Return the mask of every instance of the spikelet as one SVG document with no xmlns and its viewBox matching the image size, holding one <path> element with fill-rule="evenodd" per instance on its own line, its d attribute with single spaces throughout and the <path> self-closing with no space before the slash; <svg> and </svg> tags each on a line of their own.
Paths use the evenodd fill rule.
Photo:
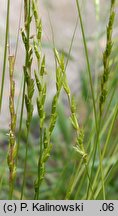
<svg viewBox="0 0 118 216">
<path fill-rule="evenodd" d="M 76 146 L 74 148 L 82 157 L 85 163 L 87 163 L 87 156 L 86 151 L 85 151 L 83 142 L 84 136 L 84 130 L 81 128 L 80 127 L 77 119 L 76 112 L 76 106 L 75 101 L 73 96 L 71 96 L 71 92 L 68 82 L 66 75 L 66 73 L 64 63 L 64 59 L 63 55 L 60 57 L 58 52 L 55 48 L 55 56 L 59 65 L 63 75 L 62 84 L 63 87 L 68 97 L 69 105 L 70 105 L 71 115 L 70 120 L 76 132 L 77 138 L 76 142 Z M 57 84 L 57 88 L 59 88 L 58 86 Z"/>
<path fill-rule="evenodd" d="M 103 63 L 104 69 L 103 74 L 101 80 L 101 90 L 99 102 L 100 115 L 102 115 L 103 110 L 103 106 L 106 100 L 107 94 L 107 85 L 109 77 L 110 69 L 110 55 L 112 50 L 112 46 L 113 44 L 112 39 L 113 27 L 115 14 L 114 10 L 115 4 L 115 0 L 111 0 L 111 2 L 110 15 L 108 24 L 107 29 L 107 37 L 106 46 L 105 50 L 103 54 Z"/>
<path fill-rule="evenodd" d="M 9 168 L 9 178 L 10 194 L 11 199 L 12 197 L 13 189 L 15 176 L 16 174 L 15 158 L 16 156 L 17 148 L 15 136 L 16 122 L 16 116 L 14 104 L 15 87 L 15 83 L 13 79 L 14 67 L 15 61 L 15 57 L 13 56 L 9 56 L 9 70 L 10 86 L 10 91 L 9 102 L 10 118 L 11 119 L 10 121 L 9 138 L 9 148 L 8 155 L 7 159 Z"/>
<path fill-rule="evenodd" d="M 27 87 L 25 97 L 25 102 L 27 114 L 27 118 L 26 122 L 27 130 L 31 129 L 30 128 L 31 120 L 32 120 L 33 110 L 33 105 L 32 100 L 34 92 L 34 81 L 31 77 L 31 67 L 33 59 L 33 50 L 30 44 L 29 43 L 29 37 L 27 33 L 28 29 L 26 27 L 24 31 L 24 29 L 21 30 L 22 39 L 25 47 L 26 53 L 26 63 L 24 67 L 24 74 L 26 86 Z M 30 19 L 30 23 L 32 18 L 28 16 L 28 13 L 26 13 L 27 15 L 25 19 L 25 23 L 29 22 L 29 18 Z M 27 3 L 25 6 L 26 7 Z"/>
<path fill-rule="evenodd" d="M 38 7 L 35 1 L 33 0 L 32 1 L 32 9 L 35 20 L 36 30 L 38 43 L 40 44 L 41 43 L 42 31 L 42 23 L 40 18 L 39 17 L 37 7 L 38 9 Z"/>
</svg>

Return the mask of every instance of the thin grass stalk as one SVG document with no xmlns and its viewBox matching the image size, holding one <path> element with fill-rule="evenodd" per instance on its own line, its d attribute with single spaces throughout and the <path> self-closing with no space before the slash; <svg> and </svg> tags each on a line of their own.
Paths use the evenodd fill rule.
<svg viewBox="0 0 118 216">
<path fill-rule="evenodd" d="M 94 71 L 95 69 L 94 82 L 94 86 L 95 98 L 97 101 L 97 96 L 98 82 L 99 78 L 97 77 L 99 76 L 98 73 L 98 68 L 99 54 L 98 56 L 99 50 L 99 32 L 98 30 L 95 38 L 95 48 L 96 46 L 95 53 L 95 64 Z M 96 19 L 97 23 L 99 23 L 100 15 L 100 1 L 98 0 L 94 0 L 95 7 L 95 11 Z M 91 142 L 92 147 L 94 144 L 94 135 Z M 92 124 L 92 129 L 94 126 L 94 121 Z"/>
<path fill-rule="evenodd" d="M 0 179 L 0 195 L 2 192 L 4 179 L 5 177 L 5 173 L 7 172 L 5 172 L 8 165 L 6 162 L 7 162 L 7 159 L 8 155 L 5 155 L 5 160 L 2 164 L 2 167 Z"/>
<path fill-rule="evenodd" d="M 24 75 L 23 77 L 23 84 L 22 99 L 21 107 L 20 118 L 19 123 L 18 138 L 18 146 L 16 159 L 16 163 L 17 165 L 18 157 L 19 150 L 20 144 L 21 135 L 22 127 L 23 115 L 24 109 L 25 93 L 26 86 L 25 77 Z M 28 28 L 29 23 L 27 23 L 28 15 L 28 4 L 27 6 L 28 1 L 26 0 L 24 0 L 24 22 L 25 30 L 27 38 L 27 47 L 25 59 L 25 65 L 27 69 L 28 60 L 28 56 L 29 42 L 29 26 Z"/>
<path fill-rule="evenodd" d="M 103 110 L 103 104 L 105 103 L 107 94 L 107 88 L 106 86 L 108 81 L 110 69 L 109 60 L 110 60 L 110 56 L 112 49 L 112 39 L 113 27 L 115 14 L 114 10 L 115 4 L 115 0 L 111 0 L 111 4 L 110 13 L 109 21 L 107 29 L 107 39 L 105 52 L 103 54 L 103 62 L 104 70 L 101 82 L 101 91 L 99 105 L 100 114 L 99 121 L 99 129 L 101 126 L 101 121 Z M 105 192 L 104 179 L 104 175 L 102 163 L 103 158 L 101 153 L 101 149 L 99 139 L 99 131 L 98 136 L 98 146 L 100 162 L 100 166 L 102 182 L 103 192 L 103 197 L 105 201 Z"/>
<path fill-rule="evenodd" d="M 17 101 L 16 105 L 17 104 L 16 108 L 16 112 L 17 116 L 18 114 L 19 109 L 20 99 L 22 96 L 23 82 L 24 84 L 23 80 L 24 82 L 23 78 L 24 80 L 24 75 L 22 74 L 21 82 L 20 85 L 20 89 Z M 18 155 L 18 152 L 17 153 Z M 17 158 L 18 160 L 18 157 Z"/>
<path fill-rule="evenodd" d="M 15 55 L 14 54 L 15 58 L 15 62 L 16 60 L 17 54 L 19 42 L 20 28 L 21 23 L 22 9 L 23 1 L 21 4 L 20 10 L 20 14 L 18 26 L 18 29 L 16 42 Z M 16 117 L 18 113 L 18 112 L 20 97 L 21 97 L 22 89 L 23 77 L 21 80 L 20 91 L 17 102 L 16 111 Z M 16 155 L 16 168 L 17 166 L 17 154 Z M 18 153 L 18 147 L 17 149 L 17 153 Z"/>
<path fill-rule="evenodd" d="M 3 95 L 4 87 L 4 82 L 5 78 L 6 68 L 7 54 L 8 39 L 9 29 L 9 23 L 10 9 L 10 0 L 8 0 L 7 3 L 7 9 L 6 24 L 6 29 L 5 38 L 4 53 L 4 59 L 2 73 L 2 80 L 0 92 L 0 112 L 1 114 L 2 104 Z"/>
<path fill-rule="evenodd" d="M 20 118 L 19 123 L 18 138 L 18 146 L 16 158 L 16 163 L 17 165 L 18 157 L 19 150 L 20 144 L 21 135 L 22 125 L 23 115 L 24 107 L 25 93 L 25 78 L 23 75 L 23 85 L 22 100 L 21 107 Z M 28 10 L 27 5 L 27 0 L 24 0 L 24 21 L 25 31 L 27 32 L 27 36 L 28 36 L 28 32 L 26 27 L 27 17 Z M 28 54 L 26 51 L 25 64 L 27 67 L 27 57 L 28 59 L 27 54 Z M 29 40 L 27 41 L 28 43 L 29 45 Z"/>
<path fill-rule="evenodd" d="M 109 180 L 111 176 L 110 177 L 111 172 L 117 163 L 118 162 L 117 157 L 116 158 L 113 165 L 111 167 L 111 165 L 105 168 L 105 183 L 106 185 L 107 181 L 111 181 Z M 97 185 L 97 190 L 95 194 L 95 195 L 96 200 L 97 198 L 101 192 L 102 188 L 101 190 L 101 185 L 99 185 L 101 184 Z M 118 148 L 118 146 L 116 146 L 113 153 L 114 154 L 117 152 Z M 111 157 L 110 155 L 110 160 L 113 160 L 114 157 Z M 118 154 L 115 155 L 118 156 Z"/>
<path fill-rule="evenodd" d="M 92 180 L 93 175 L 92 177 L 94 167 L 95 161 L 97 151 L 97 147 L 98 149 L 100 163 L 100 167 L 101 177 L 103 192 L 103 199 L 105 199 L 105 195 L 104 180 L 104 176 L 102 164 L 101 148 L 100 145 L 100 136 L 99 138 L 101 127 L 101 119 L 99 118 L 98 126 L 97 137 L 96 136 L 95 144 L 93 150 L 93 160 L 91 170 L 90 177 L 90 181 L 88 185 L 87 196 L 88 198 L 89 192 L 90 186 L 89 188 L 90 183 Z"/>
<path fill-rule="evenodd" d="M 104 134 L 106 129 L 107 129 L 108 125 L 111 124 L 110 122 L 112 118 L 114 115 L 115 110 L 114 108 L 110 115 L 105 124 L 104 126 L 103 124 L 103 126 L 100 133 L 100 140 L 101 138 Z M 91 158 L 94 152 L 94 150 L 91 150 L 88 161 L 88 165 L 89 165 Z M 88 185 L 87 195 L 83 197 L 84 200 L 86 196 L 87 198 L 89 194 L 89 187 Z M 100 170 L 99 168 L 98 174 L 99 174 Z M 97 175 L 96 179 L 98 177 Z M 92 182 L 92 181 L 93 180 L 89 181 Z M 91 136 L 90 139 L 91 141 Z M 103 155 L 103 157 L 102 160 L 104 157 Z M 92 195 L 91 198 L 92 200 Z M 92 133 L 93 135 L 93 132 Z M 94 187 L 93 188 L 94 190 Z"/>
<path fill-rule="evenodd" d="M 80 1 L 76 0 L 76 2 L 78 14 L 80 21 L 81 28 L 83 40 L 85 52 L 87 65 L 89 78 L 90 85 L 92 98 L 94 113 L 96 128 L 96 133 L 97 131 L 97 115 L 95 103 L 95 99 L 93 85 L 91 71 L 89 60 L 88 53 L 87 45 L 86 40 L 84 29 L 82 18 L 80 8 L 79 2 Z"/>
<path fill-rule="evenodd" d="M 67 192 L 67 198 L 68 200 L 70 196 L 75 187 L 75 186 L 77 183 L 77 181 L 79 181 L 79 185 L 80 185 L 81 181 L 78 180 L 81 178 L 78 176 L 78 172 L 80 175 L 79 169 L 80 171 L 80 166 L 81 168 L 81 173 L 82 171 L 84 174 L 83 168 L 81 166 L 82 164 L 82 158 L 81 160 L 78 167 L 76 172 L 75 177 L 71 186 L 71 189 L 70 186 L 68 187 L 69 189 Z M 107 121 L 106 124 L 106 126 L 104 125 L 101 131 L 100 138 L 101 138 L 105 131 L 107 127 L 110 123 L 110 121 L 114 113 L 115 109 L 114 109 Z M 89 140 L 87 146 L 87 150 L 90 145 L 91 139 L 94 133 L 94 131 L 93 129 L 91 136 L 90 135 Z M 91 160 L 91 158 L 93 154 L 93 150 L 92 149 L 89 155 L 88 162 L 88 167 Z M 85 195 L 87 196 L 83 196 L 82 200 L 83 199 L 87 199 L 88 195 Z M 87 193 L 88 194 L 88 190 L 87 189 Z M 92 183 L 90 180 L 91 184 L 92 184 Z M 92 197 L 91 198 L 92 200 Z"/>
<path fill-rule="evenodd" d="M 106 108 L 103 118 L 103 123 L 105 120 L 106 115 L 107 116 L 109 110 L 114 97 L 116 90 L 116 85 L 113 89 L 109 102 L 107 106 L 107 110 Z"/>
<path fill-rule="evenodd" d="M 110 13 L 109 21 L 107 29 L 107 38 L 106 47 L 105 51 L 103 55 L 103 60 L 104 70 L 101 82 L 101 90 L 99 104 L 100 115 L 99 118 L 99 123 L 98 127 L 99 129 L 97 135 L 95 147 L 94 153 L 94 157 L 91 172 L 91 178 L 92 180 L 92 175 L 94 164 L 97 148 L 97 144 L 98 146 L 99 156 L 100 160 L 101 170 L 101 177 L 103 188 L 103 196 L 105 200 L 105 194 L 104 181 L 104 177 L 102 163 L 102 158 L 100 145 L 99 138 L 100 129 L 101 125 L 101 121 L 103 110 L 103 104 L 105 103 L 106 99 L 107 92 L 106 87 L 108 80 L 110 69 L 109 62 L 109 58 L 111 53 L 112 47 L 112 38 L 113 26 L 115 13 L 114 12 L 115 1 L 113 0 L 111 0 L 111 4 Z M 89 192 L 89 185 L 88 187 L 88 194 Z"/>
<path fill-rule="evenodd" d="M 68 200 L 75 187 L 77 183 L 79 181 L 79 184 L 80 186 L 81 182 L 81 179 L 80 182 L 79 179 L 80 179 L 81 176 L 80 175 L 83 171 L 84 174 L 83 168 L 81 166 L 82 164 L 82 158 L 79 164 L 76 172 L 75 177 L 73 180 L 72 184 L 71 185 L 71 190 L 69 185 L 68 189 L 69 188 L 67 191 L 67 198 Z M 109 117 L 106 122 L 101 131 L 100 138 L 102 137 L 105 131 L 109 124 L 111 124 L 110 121 L 112 117 L 113 116 L 114 116 L 115 109 L 114 109 Z M 94 133 L 94 130 L 93 130 L 90 137 L 89 138 L 88 144 L 87 145 L 87 149 L 89 148 L 91 141 L 91 139 Z M 91 158 L 93 154 L 93 150 L 92 149 L 89 155 L 88 162 L 88 167 L 91 160 Z M 86 199 L 88 197 L 87 193 L 88 195 L 88 189 L 87 192 L 86 196 L 84 195 L 82 199 Z M 87 199 L 92 199 L 92 194 L 90 198 Z M 81 167 L 81 171 L 80 172 L 80 167 Z M 99 175 L 99 171 L 100 171 L 99 169 L 98 173 Z M 98 177 L 97 175 L 96 180 Z M 92 181 L 90 181 L 91 183 L 92 184 Z M 92 186 L 93 188 L 94 191 L 94 187 Z M 79 173 L 79 176 L 78 174 Z"/>
<path fill-rule="evenodd" d="M 98 130 L 96 139 L 93 151 L 93 161 L 91 169 L 90 180 L 88 185 L 87 194 L 87 200 L 88 198 L 90 187 L 90 182 L 92 181 L 92 177 L 94 166 L 96 156 L 97 150 L 97 146 L 98 148 L 99 157 L 100 163 L 100 167 L 101 177 L 103 192 L 103 198 L 105 201 L 105 193 L 104 180 L 104 176 L 102 164 L 102 158 L 100 144 L 100 138 L 99 136 L 101 128 L 101 119 L 99 119 L 98 126 Z"/>
<path fill-rule="evenodd" d="M 50 16 L 49 11 L 48 13 L 49 21 L 51 30 L 52 38 L 53 47 L 53 51 L 55 62 L 55 70 L 57 70 L 57 63 L 54 51 L 56 47 L 55 45 L 55 41 L 54 34 L 53 27 Z"/>
<path fill-rule="evenodd" d="M 22 7 L 23 1 L 21 4 L 20 10 L 20 14 L 18 26 L 18 29 L 16 42 L 15 55 L 15 60 L 16 62 L 16 58 L 18 49 L 19 42 L 20 30 L 21 21 L 22 11 Z"/>
<path fill-rule="evenodd" d="M 66 196 L 68 200 L 77 183 L 79 180 L 79 186 L 80 188 L 80 184 L 83 184 L 81 183 L 82 179 L 81 177 L 82 173 L 86 174 L 84 171 L 84 170 L 87 171 L 84 166 L 83 168 L 82 165 L 83 160 L 82 158 L 78 166 L 75 176 L 70 189 L 69 188 L 69 193 L 68 190 Z M 89 157 L 87 161 L 87 168 L 89 166 L 90 160 L 92 156 L 93 152 L 92 150 L 89 155 Z M 89 147 L 91 142 L 91 138 L 93 134 L 93 131 L 92 134 L 89 139 L 87 146 L 87 151 Z M 90 184 L 90 189 L 93 191 L 92 185 L 90 179 L 90 175 L 88 175 L 88 178 L 91 185 Z M 85 200 L 87 196 L 85 196 L 84 198 Z M 81 167 L 81 171 L 80 169 Z"/>
<path fill-rule="evenodd" d="M 25 157 L 24 168 L 23 175 L 23 180 L 22 184 L 21 193 L 20 200 L 24 199 L 23 198 L 25 186 L 26 176 L 27 160 L 28 154 L 28 140 L 29 134 L 29 130 L 27 130 L 26 141 Z"/>
<path fill-rule="evenodd" d="M 22 129 L 22 125 L 23 117 L 24 107 L 25 93 L 25 79 L 23 75 L 23 84 L 22 99 L 21 107 L 20 118 L 19 123 L 18 138 L 18 145 L 16 159 L 16 165 L 18 162 L 18 157 L 20 145 L 21 133 Z"/>
<path fill-rule="evenodd" d="M 89 77 L 89 79 L 91 90 L 93 104 L 94 114 L 95 120 L 96 130 L 97 134 L 99 134 L 99 129 L 97 119 L 97 115 L 95 103 L 94 89 L 93 88 L 92 78 L 90 66 L 88 54 L 88 51 L 86 42 L 86 38 L 85 36 L 83 23 L 80 9 L 79 2 L 80 1 L 76 0 L 76 3 L 79 17 L 80 21 L 81 28 L 82 34 L 84 45 L 85 52 L 87 64 L 88 71 Z M 95 146 L 95 148 L 93 162 L 92 171 L 93 169 L 95 160 L 97 147 L 97 143 Z M 103 174 L 102 165 L 101 167 L 101 177 L 103 183 Z M 92 176 L 92 172 L 91 171 L 90 179 L 91 181 Z M 100 148 L 99 149 L 99 153 L 101 159 L 101 157 Z M 89 185 L 90 187 L 90 182 L 89 180 L 89 184 L 88 188 L 90 188 Z M 99 138 L 99 137 L 98 135 L 97 142 L 98 142 Z M 104 190 L 104 184 L 103 186 L 103 192 Z"/>
<path fill-rule="evenodd" d="M 101 150 L 100 139 L 99 138 L 101 137 L 99 137 L 101 126 L 101 120 L 99 123 L 98 139 L 98 149 L 100 164 L 100 168 L 101 176 L 102 186 L 103 198 L 105 201 L 106 197 L 105 191 L 104 178 L 104 173 L 102 161 L 103 161 L 102 156 Z"/>
<path fill-rule="evenodd" d="M 118 105 L 116 105 L 113 117 L 110 128 L 109 129 L 107 137 L 103 150 L 102 157 L 102 161 L 103 159 L 107 148 L 111 135 L 115 122 L 116 119 L 118 114 Z M 99 174 L 100 168 L 100 164 L 97 171 L 92 185 L 93 185 L 93 190 L 94 188 Z M 91 193 L 89 196 L 90 199 L 91 195 Z"/>
<path fill-rule="evenodd" d="M 103 117 L 103 122 L 105 122 L 105 117 L 106 117 L 110 107 L 113 97 L 115 93 L 116 87 L 113 89 L 113 92 L 110 99 L 108 104 L 107 109 Z M 92 182 L 92 176 L 94 165 L 95 157 L 97 149 L 97 145 L 98 139 L 97 141 L 98 137 L 96 140 L 95 146 L 93 150 L 93 153 L 94 157 L 92 165 L 91 172 L 90 177 L 91 175 L 90 179 Z M 101 128 L 101 133 L 100 138 L 102 135 L 103 133 L 104 135 L 104 127 Z M 109 121 L 112 116 L 112 112 L 109 119 L 108 117 L 107 123 L 108 122 L 110 122 Z M 88 184 L 88 187 L 87 194 L 89 194 L 89 190 L 90 188 Z M 109 123 L 106 124 L 107 126 L 108 124 Z M 87 196 L 88 198 L 88 195 Z"/>
<path fill-rule="evenodd" d="M 74 40 L 77 28 L 78 24 L 78 18 L 76 22 L 76 23 L 72 37 L 70 44 L 70 47 L 69 48 L 67 60 L 65 65 L 65 69 L 66 71 L 69 61 L 69 60 L 71 53 Z"/>
<path fill-rule="evenodd" d="M 86 175 L 85 171 L 82 175 L 77 188 L 74 198 L 74 200 L 76 200 L 80 199 L 79 196 L 79 194 L 81 190 L 83 183 L 85 179 L 86 176 L 85 173 Z M 78 171 L 79 173 L 79 170 Z"/>
</svg>

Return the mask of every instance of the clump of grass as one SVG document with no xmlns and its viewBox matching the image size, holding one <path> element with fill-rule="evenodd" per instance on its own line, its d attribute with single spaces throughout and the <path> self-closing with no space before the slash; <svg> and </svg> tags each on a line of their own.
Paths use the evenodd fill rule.
<svg viewBox="0 0 118 216">
<path fill-rule="evenodd" d="M 34 192 L 34 199 L 38 199 L 48 197 L 52 199 L 55 197 L 59 199 L 61 197 L 67 199 L 73 198 L 74 199 L 97 199 L 101 198 L 105 200 L 107 191 L 106 186 L 109 180 L 109 176 L 113 177 L 112 172 L 116 172 L 117 164 L 117 155 L 118 149 L 117 145 L 118 138 L 114 139 L 114 134 L 112 135 L 113 128 L 115 124 L 118 112 L 118 106 L 111 96 L 106 113 L 108 115 L 103 117 L 104 108 L 107 103 L 107 88 L 111 66 L 111 55 L 113 42 L 112 39 L 113 28 L 115 13 L 114 9 L 115 5 L 115 0 L 111 0 L 110 16 L 107 31 L 107 36 L 106 47 L 103 56 L 103 64 L 104 68 L 101 83 L 100 97 L 99 101 L 95 100 L 95 95 L 99 95 L 96 88 L 94 93 L 94 88 L 88 52 L 87 45 L 87 40 L 85 35 L 81 12 L 78 0 L 75 1 L 77 7 L 81 28 L 84 45 L 86 61 L 87 63 L 88 75 L 86 86 L 86 93 L 88 84 L 90 83 L 92 103 L 87 104 L 88 113 L 90 114 L 94 111 L 95 122 L 91 116 L 87 117 L 85 124 L 84 121 L 81 126 L 77 116 L 77 107 L 74 96 L 72 95 L 70 86 L 69 86 L 66 73 L 73 42 L 77 26 L 78 20 L 77 21 L 71 42 L 66 63 L 65 60 L 64 55 L 59 53 L 55 46 L 53 27 L 51 24 L 53 40 L 53 48 L 56 68 L 55 70 L 56 82 L 55 80 L 56 91 L 51 103 L 51 111 L 49 116 L 45 110 L 47 95 L 47 88 L 46 75 L 48 75 L 46 64 L 46 57 L 42 50 L 43 43 L 42 42 L 42 21 L 38 12 L 38 0 L 24 0 L 24 27 L 21 31 L 22 39 L 25 49 L 25 62 L 23 67 L 24 79 L 22 96 L 21 113 L 19 124 L 18 137 L 18 143 L 16 146 L 16 116 L 14 99 L 15 93 L 14 70 L 14 66 L 16 55 L 14 56 L 9 55 L 9 72 L 10 88 L 9 105 L 10 115 L 9 138 L 8 160 L 9 174 L 9 199 L 12 199 L 14 191 L 14 195 L 21 199 L 24 199 L 25 190 L 29 189 L 26 183 L 26 176 L 31 176 L 30 184 L 35 179 L 32 189 Z M 61 91 L 64 90 L 68 99 L 68 104 L 70 111 L 70 121 L 68 120 L 70 126 L 74 128 L 73 133 L 74 145 L 70 145 L 72 142 L 72 136 L 62 136 L 71 132 L 66 127 L 68 123 L 64 124 L 65 119 L 60 118 L 61 124 L 61 136 L 59 133 L 59 124 L 58 120 L 59 116 L 57 109 Z M 37 121 L 39 124 L 39 138 L 37 142 L 35 137 L 32 136 L 32 130 L 31 126 L 33 115 L 33 109 L 36 104 L 38 116 L 34 125 L 37 129 Z M 23 182 L 19 181 L 21 184 L 21 190 L 19 196 L 19 188 L 15 188 L 14 184 L 16 176 L 16 167 L 18 172 L 23 172 Z M 50 158 L 53 145 L 53 141 L 56 144 L 54 149 L 53 156 L 56 160 L 56 167 L 51 165 L 51 170 L 47 165 L 48 159 Z M 4 74 L 5 74 L 7 50 L 5 50 L 3 75 L 1 88 L 3 89 L 4 83 Z M 50 188 L 45 187 L 45 190 L 42 190 L 45 177 L 52 183 Z M 8 32 L 9 10 L 10 2 L 9 0 L 6 27 L 6 41 L 8 41 Z M 31 34 L 31 24 L 34 18 L 35 23 L 36 33 L 32 38 Z M 23 130 L 22 128 L 24 105 L 25 105 L 27 115 Z M 37 65 L 32 76 L 32 73 L 33 54 L 36 59 Z M 23 171 L 17 165 L 18 159 L 23 161 L 24 166 Z M 19 148 L 22 133 L 23 131 L 23 140 L 25 145 Z M 33 99 L 35 88 L 36 87 L 37 93 L 37 98 L 34 104 Z M 96 14 L 98 14 L 98 1 L 95 1 L 96 5 Z M 2 187 L 2 183 L 4 179 L 3 175 L 0 181 L 0 190 Z M 112 146 L 108 151 L 108 145 L 111 138 Z M 55 173 L 52 180 L 49 176 L 51 172 Z M 70 172 L 73 175 L 68 179 L 69 185 L 65 187 L 67 183 L 67 177 L 70 177 Z M 35 143 L 35 141 L 40 145 L 30 145 L 30 142 Z M 67 137 L 66 142 L 67 145 L 64 146 L 64 137 Z M 1 91 L 0 102 L 0 107 L 2 100 L 2 90 Z M 90 127 L 91 123 L 90 118 L 92 121 L 92 131 Z M 5 42 L 5 48 L 7 48 L 7 42 Z M 110 107 L 112 108 L 112 112 L 110 114 Z M 25 149 L 25 160 L 23 155 Z M 65 165 L 63 171 L 61 166 Z M 55 132 L 54 130 L 55 126 L 57 126 Z M 60 145 L 60 136 L 62 145 Z M 97 114 L 97 106 L 99 111 Z M 28 154 L 32 156 L 28 158 Z M 5 166 L 2 170 L 6 170 Z M 113 94 L 115 94 L 115 87 Z M 52 136 L 54 131 L 54 137 Z M 27 173 L 27 167 L 29 168 Z M 27 193 L 31 194 L 31 191 Z"/>
<path fill-rule="evenodd" d="M 97 148 L 98 148 L 99 158 L 100 163 L 99 167 L 99 171 L 101 176 L 102 186 L 103 197 L 105 200 L 105 189 L 104 182 L 105 184 L 105 179 L 102 162 L 103 160 L 103 155 L 101 152 L 100 134 L 101 126 L 101 116 L 97 115 L 95 101 L 93 85 L 92 80 L 90 66 L 89 62 L 88 53 L 87 47 L 86 40 L 82 18 L 79 3 L 79 1 L 77 0 L 76 1 L 78 12 L 78 16 L 79 16 L 82 33 L 83 40 L 84 44 L 85 51 L 87 64 L 89 75 L 89 81 L 90 83 L 92 96 L 94 113 L 95 118 L 96 130 L 95 142 L 93 146 L 93 151 L 92 149 L 93 157 L 91 169 L 91 172 L 89 180 L 87 196 L 88 199 L 88 197 L 90 185 L 92 181 L 92 176 L 95 163 L 96 156 L 97 152 Z M 112 45 L 112 36 L 114 17 L 114 9 L 115 1 L 111 1 L 111 5 L 110 16 L 109 22 L 107 30 L 107 42 L 106 49 L 104 53 L 104 58 L 103 62 L 105 67 L 105 72 L 106 74 L 106 69 L 110 69 L 110 63 L 109 65 L 110 56 Z M 103 85 L 103 80 L 105 80 L 103 75 L 102 83 L 102 87 L 106 87 L 105 82 L 107 82 L 107 80 L 106 80 Z M 91 152 L 89 155 L 88 167 L 89 166 L 91 158 L 90 159 Z M 100 101 L 101 105 L 99 105 L 100 111 L 100 115 L 102 112 L 100 106 L 102 107 L 102 103 Z M 94 195 L 94 191 L 92 189 L 92 196 Z M 105 66 L 104 60 L 108 64 Z M 107 79 L 108 77 L 108 70 L 107 71 Z M 117 111 L 117 106 L 116 108 L 116 113 Z M 105 146 L 104 148 L 106 148 Z M 108 65 L 108 68 L 107 67 Z M 76 181 L 76 178 L 75 179 Z"/>
<path fill-rule="evenodd" d="M 103 196 L 104 200 L 106 198 L 105 191 L 105 177 L 103 169 L 103 154 L 101 152 L 100 142 L 99 138 L 100 134 L 102 119 L 103 109 L 106 101 L 107 93 L 107 85 L 109 77 L 110 69 L 110 54 L 111 56 L 113 42 L 112 42 L 113 24 L 114 24 L 115 12 L 114 10 L 115 6 L 115 0 L 111 0 L 110 14 L 109 19 L 108 25 L 107 28 L 107 37 L 106 46 L 105 50 L 103 54 L 103 65 L 104 69 L 103 74 L 101 80 L 101 89 L 99 103 L 99 114 L 100 112 L 99 118 L 98 127 L 96 143 L 98 143 L 99 158 L 100 162 L 101 177 L 102 183 Z M 104 148 L 106 148 L 105 145 Z"/>
</svg>

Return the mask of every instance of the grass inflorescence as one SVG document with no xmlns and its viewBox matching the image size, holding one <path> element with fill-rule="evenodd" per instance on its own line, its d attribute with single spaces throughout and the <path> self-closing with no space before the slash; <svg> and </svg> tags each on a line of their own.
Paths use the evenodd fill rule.
<svg viewBox="0 0 118 216">
<path fill-rule="evenodd" d="M 25 48 L 26 54 L 26 61 L 24 67 L 23 66 L 24 72 L 24 84 L 26 87 L 26 94 L 24 90 L 23 94 L 23 98 L 25 98 L 25 102 L 27 114 L 26 127 L 27 132 L 26 139 L 26 151 L 25 156 L 24 171 L 22 187 L 21 194 L 21 200 L 23 197 L 24 190 L 26 178 L 27 163 L 28 151 L 28 141 L 30 129 L 31 122 L 33 114 L 33 104 L 32 99 L 34 92 L 34 80 L 32 79 L 31 70 L 32 63 L 33 57 L 33 49 L 31 45 L 30 44 L 30 28 L 32 19 L 31 14 L 31 2 L 29 1 L 25 1 L 24 7 L 25 21 L 25 30 L 26 31 L 22 30 L 22 37 Z"/>
<path fill-rule="evenodd" d="M 106 100 L 108 90 L 107 89 L 107 85 L 109 77 L 110 71 L 110 57 L 112 50 L 113 43 L 112 39 L 113 27 L 115 15 L 115 10 L 114 12 L 115 4 L 115 0 L 112 0 L 111 2 L 110 15 L 108 24 L 107 29 L 107 37 L 106 46 L 105 50 L 103 54 L 103 63 L 104 69 L 103 74 L 101 80 L 101 88 L 100 99 L 99 103 L 100 115 L 102 115 L 103 110 L 103 106 Z"/>
<path fill-rule="evenodd" d="M 16 116 L 14 104 L 15 87 L 15 83 L 13 78 L 14 74 L 14 71 L 15 57 L 10 55 L 9 58 L 9 72 L 10 84 L 10 88 L 9 105 L 10 115 L 11 119 L 10 123 L 9 138 L 9 149 L 8 156 L 7 161 L 8 159 L 9 173 L 9 190 L 10 190 L 9 194 L 9 198 L 12 199 L 13 190 L 14 186 L 14 182 L 16 173 L 16 169 L 15 160 L 17 149 L 15 134 L 16 126 Z"/>
</svg>

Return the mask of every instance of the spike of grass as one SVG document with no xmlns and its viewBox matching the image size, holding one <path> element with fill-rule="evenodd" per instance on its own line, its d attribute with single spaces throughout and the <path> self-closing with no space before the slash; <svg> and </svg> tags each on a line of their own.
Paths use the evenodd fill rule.
<svg viewBox="0 0 118 216">
<path fill-rule="evenodd" d="M 24 105 L 24 101 L 25 99 L 25 103 L 27 112 L 26 129 L 27 133 L 26 140 L 25 160 L 24 164 L 23 181 L 21 191 L 21 201 L 23 198 L 24 193 L 26 178 L 26 174 L 28 155 L 28 145 L 29 139 L 28 141 L 29 135 L 31 122 L 33 114 L 33 108 L 32 99 L 34 92 L 34 81 L 31 77 L 31 68 L 33 56 L 33 51 L 31 46 L 30 45 L 30 35 L 31 17 L 31 2 L 30 0 L 28 1 L 24 1 L 25 20 L 25 33 L 22 29 L 22 36 L 26 52 L 26 60 L 24 68 L 24 81 L 23 96 L 24 98 L 22 102 L 22 105 Z M 25 95 L 25 87 L 27 87 L 27 91 Z M 25 34 L 26 32 L 26 36 Z M 23 109 L 23 106 L 22 107 Z"/>
<path fill-rule="evenodd" d="M 15 61 L 15 57 L 13 56 L 9 56 L 9 70 L 10 84 L 10 88 L 9 105 L 10 115 L 11 119 L 10 123 L 9 138 L 9 149 L 8 156 L 7 161 L 8 159 L 9 173 L 9 199 L 12 199 L 13 192 L 14 186 L 14 181 L 16 173 L 15 159 L 16 155 L 17 147 L 15 137 L 16 121 L 16 117 L 14 103 L 15 87 L 15 83 L 13 79 L 14 67 Z"/>
</svg>

